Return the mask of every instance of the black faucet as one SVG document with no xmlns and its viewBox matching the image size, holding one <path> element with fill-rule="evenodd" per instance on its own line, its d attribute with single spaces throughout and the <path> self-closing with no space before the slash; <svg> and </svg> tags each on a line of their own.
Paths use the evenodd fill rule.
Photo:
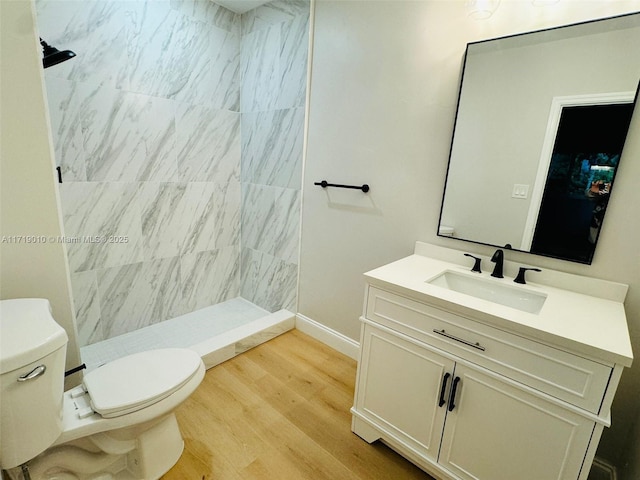
<svg viewBox="0 0 640 480">
<path fill-rule="evenodd" d="M 520 267 L 519 272 L 517 276 L 514 280 L 515 283 L 524 284 L 526 284 L 525 275 L 526 271 L 532 270 L 531 271 L 541 272 L 541 269 L 535 268 L 530 268 Z"/>
<path fill-rule="evenodd" d="M 503 278 L 503 270 L 504 254 L 502 250 L 498 248 L 491 258 L 491 262 L 495 262 L 495 266 L 491 276 L 497 278 Z"/>
<path fill-rule="evenodd" d="M 473 256 L 473 255 L 466 253 L 464 253 L 464 255 L 472 258 L 475 260 L 474 265 L 471 270 L 471 271 L 479 273 L 482 273 L 481 268 L 481 258 Z"/>
</svg>

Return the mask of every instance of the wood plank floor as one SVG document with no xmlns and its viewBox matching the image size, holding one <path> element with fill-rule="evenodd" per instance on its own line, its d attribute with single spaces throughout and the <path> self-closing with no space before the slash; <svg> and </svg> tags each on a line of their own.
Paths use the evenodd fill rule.
<svg viewBox="0 0 640 480">
<path fill-rule="evenodd" d="M 353 402 L 356 362 L 297 330 L 293 330 L 209 370 L 198 389 L 176 412 L 185 441 L 185 450 L 179 462 L 164 476 L 162 480 L 248 480 L 252 479 L 279 480 L 376 480 L 433 479 L 380 442 L 369 445 L 350 431 L 351 417 L 349 410 Z"/>
</svg>

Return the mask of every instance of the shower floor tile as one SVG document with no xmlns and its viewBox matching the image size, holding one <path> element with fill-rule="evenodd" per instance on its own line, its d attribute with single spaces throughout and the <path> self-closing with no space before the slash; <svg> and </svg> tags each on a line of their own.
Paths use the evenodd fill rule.
<svg viewBox="0 0 640 480">
<path fill-rule="evenodd" d="M 239 297 L 131 332 L 96 343 L 81 348 L 81 356 L 89 371 L 105 363 L 127 355 L 152 349 L 172 347 L 184 348 L 193 346 L 266 316 L 270 313 L 242 298 Z"/>
</svg>

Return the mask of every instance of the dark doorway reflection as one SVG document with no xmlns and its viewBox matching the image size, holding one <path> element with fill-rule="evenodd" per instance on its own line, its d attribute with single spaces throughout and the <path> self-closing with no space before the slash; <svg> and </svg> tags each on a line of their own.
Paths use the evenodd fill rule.
<svg viewBox="0 0 640 480">
<path fill-rule="evenodd" d="M 633 111 L 633 103 L 626 104 L 594 105 L 565 107 L 562 111 L 531 249 L 532 253 L 561 258 L 567 258 L 584 263 L 591 263 L 622 151 Z"/>
</svg>

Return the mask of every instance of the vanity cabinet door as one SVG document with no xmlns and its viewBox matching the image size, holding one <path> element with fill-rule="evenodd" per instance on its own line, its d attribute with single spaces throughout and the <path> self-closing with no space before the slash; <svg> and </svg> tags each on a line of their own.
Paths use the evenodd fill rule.
<svg viewBox="0 0 640 480">
<path fill-rule="evenodd" d="M 453 409 L 447 415 L 439 461 L 442 466 L 462 479 L 485 480 L 544 480 L 577 479 L 579 474 L 594 426 L 594 422 L 472 368 L 457 363 L 455 377 L 458 381 Z"/>
<path fill-rule="evenodd" d="M 355 410 L 390 436 L 399 440 L 420 456 L 436 462 L 446 413 L 446 399 L 451 386 L 454 367 L 454 362 L 403 337 L 394 335 L 370 325 L 364 325 Z"/>
</svg>

